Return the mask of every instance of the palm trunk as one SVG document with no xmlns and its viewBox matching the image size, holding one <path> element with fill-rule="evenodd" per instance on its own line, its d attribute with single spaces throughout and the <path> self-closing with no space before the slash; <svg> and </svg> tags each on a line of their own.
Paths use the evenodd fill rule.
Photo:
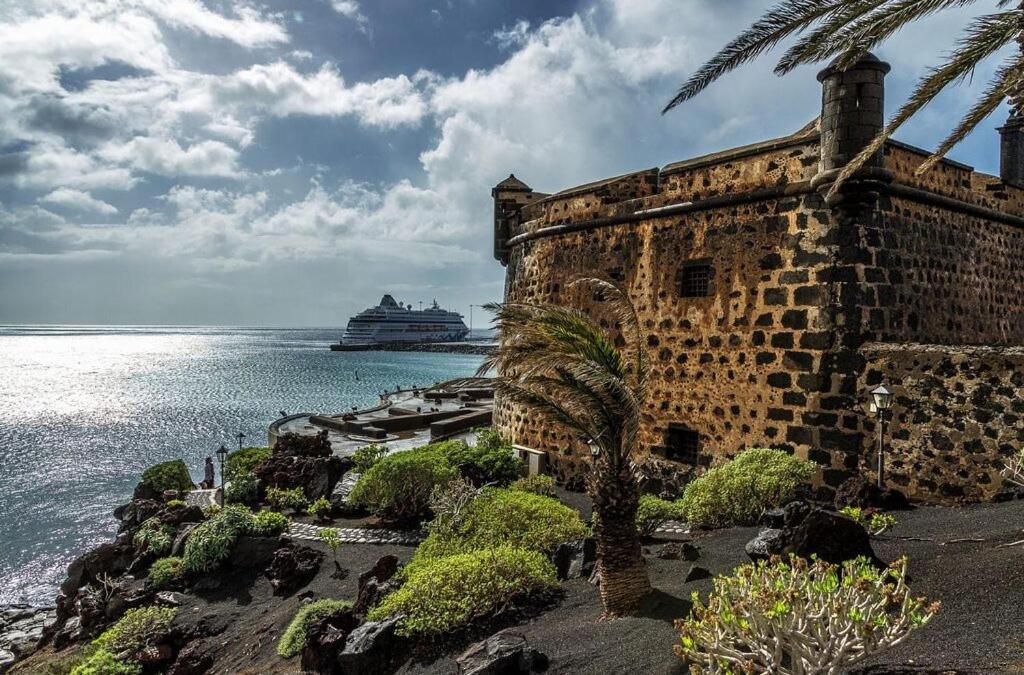
<svg viewBox="0 0 1024 675">
<path fill-rule="evenodd" d="M 590 476 L 589 485 L 595 513 L 595 531 L 597 543 L 597 565 L 604 616 L 610 618 L 633 614 L 637 611 L 641 600 L 650 592 L 651 588 L 635 521 L 639 499 L 639 493 L 631 466 L 615 469 L 599 460 Z"/>
</svg>

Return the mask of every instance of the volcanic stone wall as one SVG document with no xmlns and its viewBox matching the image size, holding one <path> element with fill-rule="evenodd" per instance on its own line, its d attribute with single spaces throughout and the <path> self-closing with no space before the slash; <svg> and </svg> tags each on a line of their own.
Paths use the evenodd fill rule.
<svg viewBox="0 0 1024 675">
<path fill-rule="evenodd" d="M 717 458 L 756 444 L 788 445 L 805 457 L 813 451 L 804 434 L 794 439 L 791 427 L 810 419 L 823 389 L 818 370 L 832 342 L 829 285 L 820 283 L 835 254 L 829 214 L 816 193 L 805 190 L 800 194 L 673 217 L 658 217 L 534 240 L 513 249 L 507 276 L 507 300 L 566 302 L 565 285 L 577 276 L 598 274 L 625 284 L 639 315 L 651 363 L 650 398 L 640 441 L 668 484 Z M 662 173 L 661 192 L 611 204 L 579 190 L 554 196 L 524 209 L 524 216 L 536 216 L 515 230 L 520 233 L 609 213 L 628 213 L 670 202 L 687 201 L 753 188 L 780 187 L 808 180 L 817 163 L 817 143 L 801 142 L 730 162 L 682 165 Z M 501 404 L 496 422 L 520 444 L 549 450 L 552 470 L 563 479 L 575 475 L 587 457 L 586 447 L 563 428 L 543 424 L 514 405 Z M 701 449 L 694 464 L 664 461 L 666 438 L 673 424 L 699 432 Z M 710 293 L 705 297 L 681 297 L 679 276 L 681 265 L 689 261 L 707 261 L 713 268 Z M 637 195 L 655 184 L 647 173 L 623 178 L 619 185 L 601 185 L 605 194 Z M 831 458 L 818 453 L 817 458 L 831 464 Z M 591 306 L 599 314 L 599 302 Z"/>
<path fill-rule="evenodd" d="M 883 381 L 896 393 L 894 413 L 886 433 L 887 480 L 912 496 L 925 499 L 958 500 L 988 499 L 1000 489 L 1003 464 L 1024 446 L 1024 347 L 952 347 L 944 345 L 894 344 L 876 344 L 867 345 L 863 351 L 869 363 L 860 381 L 862 388 L 874 387 Z M 863 421 L 868 441 L 865 448 L 865 464 L 874 467 L 875 416 L 866 416 Z"/>
</svg>

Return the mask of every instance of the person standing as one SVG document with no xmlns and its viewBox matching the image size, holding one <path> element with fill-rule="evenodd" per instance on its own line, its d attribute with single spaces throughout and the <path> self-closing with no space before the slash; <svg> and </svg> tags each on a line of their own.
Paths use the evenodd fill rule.
<svg viewBox="0 0 1024 675">
<path fill-rule="evenodd" d="M 215 469 L 212 457 L 208 456 L 205 461 L 204 474 L 203 488 L 208 489 L 214 488 L 215 484 Z"/>
</svg>

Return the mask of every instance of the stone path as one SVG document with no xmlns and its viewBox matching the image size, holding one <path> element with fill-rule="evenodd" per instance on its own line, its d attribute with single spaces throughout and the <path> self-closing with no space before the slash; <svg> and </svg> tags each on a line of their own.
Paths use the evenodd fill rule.
<svg viewBox="0 0 1024 675">
<path fill-rule="evenodd" d="M 681 521 L 670 520 L 663 523 L 655 530 L 655 534 L 686 534 L 690 533 L 690 528 L 689 524 Z"/>
<path fill-rule="evenodd" d="M 341 541 L 345 543 L 376 544 L 404 545 L 415 546 L 425 537 L 424 533 L 417 531 L 401 531 L 373 528 L 332 528 L 337 530 Z M 287 533 L 291 538 L 315 541 L 320 541 L 319 533 L 327 527 L 310 524 L 292 522 Z"/>
<path fill-rule="evenodd" d="M 219 488 L 215 489 L 196 489 L 188 492 L 185 496 L 185 502 L 190 506 L 194 505 L 203 508 L 220 503 Z"/>
</svg>

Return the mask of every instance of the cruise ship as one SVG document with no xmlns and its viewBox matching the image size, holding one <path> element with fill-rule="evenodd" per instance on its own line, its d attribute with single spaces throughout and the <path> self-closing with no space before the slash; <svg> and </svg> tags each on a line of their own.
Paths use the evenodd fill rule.
<svg viewBox="0 0 1024 675">
<path fill-rule="evenodd" d="M 438 306 L 436 299 L 428 309 L 413 310 L 411 305 L 405 306 L 398 302 L 389 294 L 385 294 L 378 306 L 364 310 L 349 320 L 345 331 L 339 345 L 423 342 L 453 342 L 463 340 L 469 332 L 459 313 L 446 310 Z"/>
</svg>

